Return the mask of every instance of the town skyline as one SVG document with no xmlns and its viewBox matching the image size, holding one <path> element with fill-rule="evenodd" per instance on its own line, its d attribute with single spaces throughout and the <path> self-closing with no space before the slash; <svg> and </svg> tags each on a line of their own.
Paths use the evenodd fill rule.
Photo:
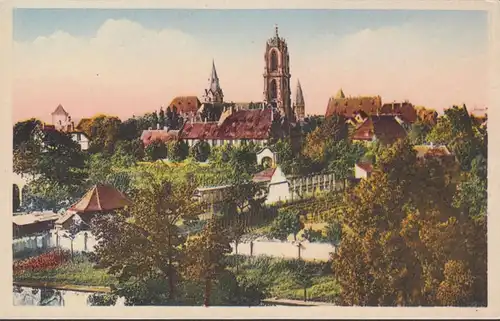
<svg viewBox="0 0 500 321">
<path fill-rule="evenodd" d="M 13 122 L 33 117 L 50 122 L 50 114 L 60 103 L 76 119 L 101 114 L 115 115 L 122 119 L 167 107 L 174 97 L 196 95 L 201 101 L 203 92 L 207 88 L 213 59 L 226 101 L 245 102 L 262 100 L 265 43 L 274 35 L 275 24 L 289 45 L 292 98 L 293 102 L 298 79 L 302 85 L 307 114 L 324 114 L 330 97 L 342 88 L 347 96 L 381 95 L 383 102 L 407 101 L 440 111 L 453 105 L 465 103 L 470 109 L 487 107 L 487 65 L 487 17 L 485 12 L 365 10 L 242 10 L 211 10 L 92 10 L 72 9 L 42 10 L 16 9 L 14 15 L 14 43 Z"/>
</svg>

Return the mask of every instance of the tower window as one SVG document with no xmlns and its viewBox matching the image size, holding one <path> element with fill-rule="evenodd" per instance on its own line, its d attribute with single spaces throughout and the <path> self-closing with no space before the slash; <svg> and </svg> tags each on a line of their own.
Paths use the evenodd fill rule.
<svg viewBox="0 0 500 321">
<path fill-rule="evenodd" d="M 274 79 L 271 81 L 270 88 L 270 97 L 271 101 L 277 98 L 277 86 L 276 79 Z"/>
<path fill-rule="evenodd" d="M 278 56 L 276 50 L 272 50 L 271 52 L 270 63 L 270 67 L 271 71 L 276 71 L 278 67 Z"/>
</svg>

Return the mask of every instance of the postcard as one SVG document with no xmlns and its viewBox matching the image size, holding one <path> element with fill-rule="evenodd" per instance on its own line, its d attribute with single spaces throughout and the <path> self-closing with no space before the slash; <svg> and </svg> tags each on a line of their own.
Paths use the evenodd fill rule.
<svg viewBox="0 0 500 321">
<path fill-rule="evenodd" d="M 8 82 L 10 106 L 4 119 L 11 143 L 5 144 L 12 184 L 7 190 L 13 226 L 6 231 L 6 282 L 4 303 L 11 302 L 9 316 L 109 316 L 238 317 L 278 316 L 320 318 L 387 314 L 391 316 L 421 315 L 492 316 L 498 311 L 493 284 L 496 273 L 492 224 L 494 160 L 488 163 L 488 121 L 495 113 L 495 47 L 494 29 L 498 3 L 452 5 L 404 6 L 395 2 L 364 8 L 358 3 L 309 4 L 236 7 L 198 3 L 181 4 L 125 2 L 46 2 L 29 5 L 14 3 L 5 11 L 11 31 Z"/>
</svg>

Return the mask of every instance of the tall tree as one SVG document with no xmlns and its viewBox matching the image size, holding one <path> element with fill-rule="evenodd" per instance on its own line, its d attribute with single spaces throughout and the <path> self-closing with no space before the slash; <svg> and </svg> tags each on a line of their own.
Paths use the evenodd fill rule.
<svg viewBox="0 0 500 321">
<path fill-rule="evenodd" d="M 299 214 L 294 212 L 286 211 L 278 214 L 278 215 L 272 224 L 270 233 L 272 237 L 281 240 L 286 240 L 291 233 L 296 241 L 297 233 L 304 228 L 304 225 L 300 218 Z"/>
<path fill-rule="evenodd" d="M 208 158 L 210 154 L 210 145 L 205 141 L 200 141 L 191 147 L 190 152 L 190 156 L 194 158 L 196 160 L 200 162 L 205 162 Z"/>
<path fill-rule="evenodd" d="M 216 220 L 212 218 L 205 226 L 201 233 L 189 239 L 186 246 L 186 255 L 184 263 L 184 274 L 188 279 L 199 280 L 203 281 L 205 285 L 204 296 L 204 305 L 209 307 L 211 300 L 212 283 L 225 271 L 226 265 L 225 260 L 225 256 L 231 253 L 230 241 L 226 234 Z"/>
<path fill-rule="evenodd" d="M 199 204 L 192 199 L 195 185 L 191 179 L 187 178 L 174 183 L 169 180 L 172 175 L 172 170 L 167 166 L 150 166 L 148 172 L 142 172 L 137 175 L 134 190 L 131 194 L 132 206 L 113 215 L 99 217 L 93 223 L 93 231 L 99 241 L 95 251 L 100 266 L 107 268 L 110 274 L 117 275 L 120 283 L 124 283 L 131 279 L 140 282 L 146 282 L 153 276 L 168 280 L 169 298 L 170 302 L 174 302 L 175 296 L 175 286 L 178 279 L 179 265 L 182 260 L 181 246 L 185 241 L 185 237 L 180 231 L 178 225 L 182 220 L 188 220 L 198 215 Z"/>
<path fill-rule="evenodd" d="M 347 305 L 375 306 L 380 305 L 394 306 L 445 305 L 451 303 L 474 305 L 486 305 L 486 288 L 482 288 L 486 275 L 486 234 L 485 225 L 479 221 L 463 215 L 451 205 L 456 189 L 446 168 L 432 160 L 418 161 L 413 146 L 402 140 L 381 154 L 372 176 L 345 195 L 343 215 L 339 218 L 342 225 L 342 241 L 333 258 L 333 267 L 342 288 L 341 303 Z M 460 290 L 449 286 L 453 280 L 469 280 L 472 274 L 472 281 L 463 284 Z"/>
</svg>

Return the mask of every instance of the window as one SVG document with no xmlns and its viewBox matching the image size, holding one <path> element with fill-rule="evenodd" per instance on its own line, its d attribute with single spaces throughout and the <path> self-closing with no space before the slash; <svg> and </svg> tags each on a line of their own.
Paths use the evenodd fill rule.
<svg viewBox="0 0 500 321">
<path fill-rule="evenodd" d="M 270 62 L 270 67 L 271 71 L 276 71 L 278 68 L 278 57 L 276 49 L 271 51 Z"/>
</svg>

